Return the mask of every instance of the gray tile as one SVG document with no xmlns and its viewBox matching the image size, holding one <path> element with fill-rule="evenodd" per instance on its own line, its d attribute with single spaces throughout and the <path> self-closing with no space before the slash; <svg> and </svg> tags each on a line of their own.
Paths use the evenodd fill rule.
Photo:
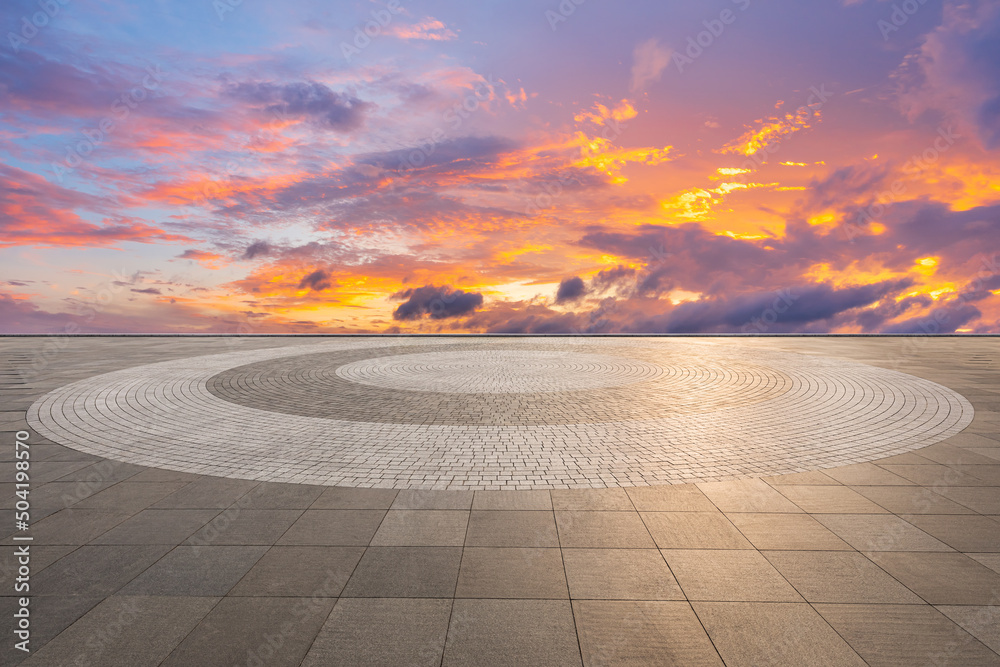
<svg viewBox="0 0 1000 667">
<path fill-rule="evenodd" d="M 469 511 L 461 510 L 398 510 L 390 509 L 382 521 L 370 544 L 374 546 L 461 546 L 465 543 L 466 531 L 469 520 Z"/>
<path fill-rule="evenodd" d="M 749 549 L 753 547 L 730 521 L 720 512 L 643 512 L 641 516 L 646 526 L 656 542 L 656 546 L 662 549 L 682 549 L 687 548 L 700 549 Z"/>
<path fill-rule="evenodd" d="M 166 554 L 171 548 L 166 545 L 145 545 L 103 546 L 90 545 L 80 547 L 37 574 L 32 582 L 32 594 L 36 596 L 67 596 L 71 595 L 106 596 L 113 594 Z"/>
<path fill-rule="evenodd" d="M 560 544 L 564 548 L 650 548 L 656 546 L 637 512 L 597 511 L 555 511 Z"/>
<path fill-rule="evenodd" d="M 686 597 L 691 600 L 734 601 L 767 601 L 790 602 L 803 600 L 800 596 L 760 553 L 754 550 L 671 550 L 662 550 L 663 555 Z"/>
<path fill-rule="evenodd" d="M 158 665 L 201 620 L 219 600 L 212 597 L 151 597 L 113 596 L 106 599 L 69 627 L 22 664 L 30 667 L 39 666 L 88 664 L 106 667 L 136 667 L 140 665 Z"/>
<path fill-rule="evenodd" d="M 301 667 L 325 667 L 332 664 L 341 667 L 368 667 L 374 665 L 386 667 L 437 667 L 441 663 L 452 607 L 452 600 L 381 598 L 341 598 L 314 642 Z"/>
<path fill-rule="evenodd" d="M 994 571 L 1000 573 L 1000 553 L 987 553 L 983 554 L 969 553 L 967 555 L 977 561 L 985 565 Z"/>
<path fill-rule="evenodd" d="M 683 600 L 684 596 L 660 552 L 655 549 L 565 549 L 562 553 L 571 596 L 576 599 L 632 600 Z"/>
<path fill-rule="evenodd" d="M 559 541 L 553 512 L 529 510 L 505 511 L 500 510 L 480 511 L 472 510 L 470 517 L 466 542 L 466 546 L 519 547 L 559 547 Z"/>
<path fill-rule="evenodd" d="M 255 596 L 322 597 L 339 595 L 358 563 L 364 551 L 364 547 L 300 546 L 274 546 L 266 552 L 229 593 L 230 596 Z"/>
<path fill-rule="evenodd" d="M 291 545 L 365 546 L 369 544 L 386 512 L 382 510 L 307 510 L 300 517 L 284 534 L 277 543 Z"/>
<path fill-rule="evenodd" d="M 219 596 L 226 595 L 262 556 L 268 548 L 259 546 L 178 546 L 122 589 L 121 595 L 191 596 L 196 592 L 202 595 Z"/>
<path fill-rule="evenodd" d="M 366 551 L 342 593 L 342 597 L 443 597 L 450 598 L 454 596 L 463 549 L 459 547 L 369 547 Z"/>
<path fill-rule="evenodd" d="M 633 511 L 634 507 L 629 497 L 623 488 L 603 488 L 599 489 L 568 489 L 554 490 L 550 491 L 554 510 L 593 510 L 616 511 Z"/>
<path fill-rule="evenodd" d="M 335 600 L 330 598 L 278 598 L 274 597 L 230 598 L 222 599 L 184 639 L 162 663 L 163 667 L 188 667 L 192 665 L 210 665 L 265 664 L 269 667 L 298 667 L 333 607 Z"/>
<path fill-rule="evenodd" d="M 131 513 L 136 513 L 157 502 L 182 487 L 185 482 L 148 482 L 144 483 L 124 481 L 97 492 L 79 501 L 74 507 L 79 508 L 100 509 L 108 511 L 123 511 Z"/>
<path fill-rule="evenodd" d="M 861 554 L 856 552 L 786 551 L 766 551 L 764 556 L 798 591 L 808 602 L 845 602 L 920 604 L 922 600 L 900 583 Z"/>
<path fill-rule="evenodd" d="M 126 520 L 94 540 L 93 544 L 179 544 L 219 514 L 219 510 L 168 510 L 146 509 Z"/>
<path fill-rule="evenodd" d="M 847 514 L 829 514 L 816 516 L 818 521 L 842 538 L 858 551 L 952 551 L 951 547 L 936 539 L 903 519 L 893 515 L 871 514 L 867 515 Z"/>
<path fill-rule="evenodd" d="M 510 548 L 470 547 L 464 549 L 456 594 L 457 598 L 482 598 L 565 599 L 569 597 L 561 553 L 558 548 Z"/>
<path fill-rule="evenodd" d="M 398 492 L 394 489 L 378 489 L 331 487 L 325 489 L 309 509 L 389 509 L 395 499 Z"/>
<path fill-rule="evenodd" d="M 36 544 L 64 545 L 82 545 L 94 540 L 128 518 L 130 513 L 112 511 L 68 508 L 55 513 L 33 525 L 30 532 Z"/>
<path fill-rule="evenodd" d="M 701 491 L 698 487 L 692 484 L 646 487 L 634 487 L 625 489 L 636 509 L 641 512 L 648 511 L 718 511 L 716 507 Z"/>
<path fill-rule="evenodd" d="M 473 600 L 455 599 L 444 655 L 443 666 L 448 667 L 463 665 L 488 665 L 492 667 L 538 665 L 557 667 L 582 664 L 570 601 L 542 600 Z"/>
<path fill-rule="evenodd" d="M 214 477 L 203 477 L 186 485 L 177 491 L 151 506 L 156 509 L 223 509 L 230 506 L 260 483 L 255 481 Z"/>
<path fill-rule="evenodd" d="M 0 645 L 0 664 L 12 665 L 21 663 L 95 606 L 102 601 L 103 596 L 53 596 L 33 597 L 29 603 L 30 633 L 29 654 L 15 648 L 14 632 L 16 620 L 13 615 L 20 610 L 18 596 L 0 597 L 0 616 L 4 619 L 0 626 L 0 630 L 6 639 Z"/>
<path fill-rule="evenodd" d="M 691 603 L 727 667 L 756 667 L 762 665 L 794 665 L 798 667 L 827 667 L 831 665 L 864 667 L 866 663 L 856 653 L 826 622 L 810 605 L 803 603 L 699 602 Z"/>
<path fill-rule="evenodd" d="M 238 504 L 246 508 L 259 510 L 270 509 L 274 510 L 307 509 L 317 501 L 327 488 L 315 485 L 263 482 L 252 489 L 244 496 L 239 499 Z"/>
<path fill-rule="evenodd" d="M 221 512 L 206 525 L 187 539 L 186 544 L 203 546 L 214 545 L 270 545 L 276 542 L 302 514 L 304 510 L 281 510 L 245 509 L 234 506 Z"/>
<path fill-rule="evenodd" d="M 474 495 L 472 491 L 462 491 L 400 490 L 391 506 L 392 509 L 466 510 L 471 509 Z"/>
<path fill-rule="evenodd" d="M 497 491 L 475 491 L 472 510 L 552 510 L 552 499 L 548 490 L 536 490 L 510 491 L 501 490 Z"/>
<path fill-rule="evenodd" d="M 884 570 L 931 604 L 954 605 L 993 605 L 1000 597 L 1000 574 L 963 554 L 957 553 L 901 552 L 872 552 L 867 555 Z"/>
<path fill-rule="evenodd" d="M 723 665 L 721 660 L 700 622 L 687 602 L 577 600 L 573 605 L 584 665 L 645 665 L 654 666 Z"/>
<path fill-rule="evenodd" d="M 757 550 L 851 550 L 850 546 L 825 527 L 811 515 L 801 514 L 734 513 L 726 516 Z"/>
<path fill-rule="evenodd" d="M 718 482 L 700 483 L 698 487 L 720 510 L 726 513 L 747 512 L 788 513 L 802 513 L 801 509 L 760 479 L 749 479 Z"/>
<path fill-rule="evenodd" d="M 947 617 L 928 605 L 907 605 L 817 604 L 813 606 L 847 642 L 873 667 L 952 664 L 961 665 L 997 665 L 1000 657 L 964 631 Z"/>
</svg>

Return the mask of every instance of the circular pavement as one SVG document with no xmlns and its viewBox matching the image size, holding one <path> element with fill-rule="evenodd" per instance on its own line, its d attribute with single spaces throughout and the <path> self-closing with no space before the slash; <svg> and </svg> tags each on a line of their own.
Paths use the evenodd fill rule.
<svg viewBox="0 0 1000 667">
<path fill-rule="evenodd" d="M 354 338 L 196 357 L 140 366 L 80 380 L 44 395 L 28 409 L 29 424 L 50 440 L 99 456 L 141 465 L 235 478 L 361 487 L 495 489 L 611 487 L 679 483 L 783 474 L 869 461 L 931 445 L 961 431 L 973 418 L 972 407 L 962 396 L 943 386 L 910 375 L 854 362 L 763 349 L 742 339 L 602 338 Z"/>
</svg>

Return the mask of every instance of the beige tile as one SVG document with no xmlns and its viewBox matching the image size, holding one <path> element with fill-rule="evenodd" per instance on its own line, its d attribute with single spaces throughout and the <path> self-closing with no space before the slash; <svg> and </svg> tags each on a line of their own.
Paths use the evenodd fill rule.
<svg viewBox="0 0 1000 667">
<path fill-rule="evenodd" d="M 886 513 L 885 509 L 874 503 L 850 488 L 843 486 L 808 486 L 787 485 L 777 487 L 780 492 L 805 511 L 811 513 Z"/>
<path fill-rule="evenodd" d="M 655 549 L 565 549 L 562 554 L 571 597 L 578 599 L 634 600 L 683 600 L 684 596 L 660 552 Z"/>
<path fill-rule="evenodd" d="M 650 548 L 656 546 L 637 512 L 596 511 L 556 511 L 555 516 L 558 529 L 560 545 L 564 548 Z"/>
<path fill-rule="evenodd" d="M 698 487 L 692 484 L 682 485 L 628 488 L 626 491 L 638 511 L 718 511 L 716 507 L 701 491 Z"/>
<path fill-rule="evenodd" d="M 905 519 L 927 533 L 946 543 L 958 551 L 967 552 L 1000 552 L 1000 522 L 985 516 L 973 515 L 903 515 Z"/>
<path fill-rule="evenodd" d="M 597 510 L 620 511 L 631 511 L 635 509 L 624 488 L 608 488 L 606 489 L 572 489 L 554 490 L 550 491 L 553 508 L 557 510 Z"/>
<path fill-rule="evenodd" d="M 947 616 L 967 632 L 994 651 L 1000 654 L 1000 606 L 942 606 L 937 607 L 938 611 Z M 992 659 L 1000 663 L 1000 659 L 994 658 Z M 968 642 L 965 637 L 963 643 Z"/>
<path fill-rule="evenodd" d="M 758 550 L 851 550 L 851 546 L 835 535 L 812 516 L 807 514 L 779 514 L 736 513 L 726 516 Z"/>
<path fill-rule="evenodd" d="M 766 551 L 763 556 L 810 602 L 920 603 L 921 599 L 858 552 Z"/>
<path fill-rule="evenodd" d="M 644 512 L 640 515 L 658 547 L 669 549 L 749 549 L 753 547 L 747 540 L 723 514 L 716 512 Z"/>
<path fill-rule="evenodd" d="M 456 594 L 456 598 L 474 598 L 565 599 L 569 597 L 562 559 L 559 548 L 507 548 L 467 547 L 463 553 Z"/>
<path fill-rule="evenodd" d="M 892 576 L 931 604 L 960 605 L 992 605 L 1000 598 L 1000 574 L 963 554 L 956 553 L 908 552 L 869 552 L 867 556 Z"/>
<path fill-rule="evenodd" d="M 845 485 L 912 485 L 913 482 L 892 473 L 873 463 L 858 464 L 828 469 L 824 472 L 830 477 Z"/>
<path fill-rule="evenodd" d="M 686 597 L 690 600 L 733 601 L 801 601 L 802 598 L 759 552 L 752 550 L 691 550 L 663 549 L 663 554 Z"/>
<path fill-rule="evenodd" d="M 952 551 L 952 548 L 903 519 L 893 515 L 869 514 L 865 515 L 849 514 L 816 515 L 817 520 L 859 551 Z"/>
<path fill-rule="evenodd" d="M 718 482 L 702 483 L 697 485 L 700 490 L 722 511 L 726 513 L 743 512 L 796 513 L 803 511 L 760 479 L 749 479 Z"/>
</svg>

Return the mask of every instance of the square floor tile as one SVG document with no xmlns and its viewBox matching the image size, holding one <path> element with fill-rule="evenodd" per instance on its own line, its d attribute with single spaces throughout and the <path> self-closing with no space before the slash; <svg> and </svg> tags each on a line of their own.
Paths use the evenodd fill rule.
<svg viewBox="0 0 1000 667">
<path fill-rule="evenodd" d="M 753 547 L 726 516 L 718 512 L 643 512 L 641 516 L 658 547 L 668 549 L 700 548 L 705 549 L 749 549 Z"/>
<path fill-rule="evenodd" d="M 55 595 L 59 596 L 74 595 L 107 596 L 114 593 L 137 576 L 167 553 L 171 547 L 167 545 L 84 545 L 33 576 L 31 583 L 31 592 L 33 596 Z"/>
<path fill-rule="evenodd" d="M 1000 515 L 1000 486 L 991 486 L 987 487 L 941 487 L 936 489 L 937 493 L 979 513 L 984 514 Z"/>
<path fill-rule="evenodd" d="M 868 557 L 895 578 L 931 604 L 956 605 L 994 605 L 1000 598 L 1000 574 L 963 554 L 956 553 L 906 552 L 869 552 Z"/>
<path fill-rule="evenodd" d="M 262 482 L 252 489 L 237 501 L 238 506 L 258 510 L 275 510 L 308 509 L 323 494 L 327 487 L 312 485 L 269 482 Z"/>
<path fill-rule="evenodd" d="M 698 487 L 692 484 L 645 487 L 634 487 L 625 489 L 637 511 L 718 511 L 717 507 L 704 495 Z"/>
<path fill-rule="evenodd" d="M 552 502 L 549 490 L 537 490 L 507 491 L 502 490 L 498 491 L 475 491 L 472 510 L 552 510 Z"/>
<path fill-rule="evenodd" d="M 122 481 L 91 495 L 73 505 L 77 508 L 101 509 L 109 511 L 125 511 L 131 513 L 138 512 L 157 502 L 184 486 L 186 482 L 140 482 Z"/>
<path fill-rule="evenodd" d="M 454 597 L 463 548 L 458 547 L 369 547 L 366 551 L 342 593 L 342 597 Z"/>
<path fill-rule="evenodd" d="M 372 546 L 462 546 L 465 542 L 467 528 L 469 520 L 469 512 L 464 510 L 394 510 L 389 510 L 371 541 Z"/>
<path fill-rule="evenodd" d="M 874 463 L 863 463 L 831 468 L 824 471 L 831 478 L 845 485 L 913 485 L 911 481 L 897 475 Z"/>
<path fill-rule="evenodd" d="M 905 520 L 893 515 L 871 514 L 867 515 L 847 514 L 827 514 L 815 516 L 818 521 L 842 538 L 858 551 L 952 551 L 951 547 L 929 535 Z"/>
<path fill-rule="evenodd" d="M 289 545 L 367 546 L 370 542 L 386 513 L 382 510 L 306 510 L 278 540 L 278 544 Z"/>
<path fill-rule="evenodd" d="M 624 488 L 605 488 L 603 489 L 572 489 L 554 490 L 550 492 L 554 510 L 594 510 L 617 511 L 631 511 L 635 509 Z"/>
<path fill-rule="evenodd" d="M 555 511 L 560 544 L 564 548 L 648 548 L 656 546 L 637 512 L 601 511 Z"/>
<path fill-rule="evenodd" d="M 214 546 L 202 547 L 178 546 L 122 589 L 121 595 L 191 596 L 196 594 L 214 596 L 226 595 L 260 558 L 268 548 L 260 546 Z"/>
<path fill-rule="evenodd" d="M 663 554 L 686 597 L 690 600 L 735 601 L 802 601 L 801 597 L 761 554 L 754 550 L 714 550 L 662 550 Z"/>
<path fill-rule="evenodd" d="M 801 514 L 734 513 L 726 516 L 758 550 L 778 549 L 783 550 L 851 550 L 850 546 L 825 527 L 811 515 Z"/>
<path fill-rule="evenodd" d="M 903 515 L 905 519 L 927 533 L 939 539 L 960 552 L 1000 552 L 1000 522 L 989 517 L 973 515 Z"/>
<path fill-rule="evenodd" d="M 306 546 L 274 546 L 265 553 L 230 592 L 230 596 L 281 596 L 322 597 L 339 595 L 358 563 L 364 551 L 364 547 Z"/>
<path fill-rule="evenodd" d="M 472 491 L 445 491 L 423 490 L 399 490 L 391 506 L 392 509 L 462 510 L 467 510 L 471 509 L 474 495 Z"/>
<path fill-rule="evenodd" d="M 917 486 L 859 486 L 850 488 L 893 513 L 900 514 L 973 514 L 972 510 L 942 496 L 928 488 Z"/>
<path fill-rule="evenodd" d="M 701 483 L 696 486 L 724 513 L 742 512 L 801 513 L 801 509 L 760 479 L 747 479 L 717 482 Z"/>
<path fill-rule="evenodd" d="M 523 547 L 559 547 L 559 541 L 553 512 L 528 510 L 508 511 L 497 510 L 483 511 L 473 510 L 470 517 L 466 542 L 466 546 Z"/>
<path fill-rule="evenodd" d="M 377 665 L 384 667 L 437 667 L 441 663 L 452 607 L 452 600 L 380 598 L 343 598 L 338 601 L 303 662 L 301 667 L 367 667 Z"/>
<path fill-rule="evenodd" d="M 230 597 L 222 599 L 196 627 L 191 631 L 162 664 L 163 667 L 188 667 L 192 665 L 216 665 L 259 664 L 271 667 L 297 667 L 307 652 L 334 605 L 335 600 L 331 598 Z"/>
<path fill-rule="evenodd" d="M 131 515 L 126 512 L 70 508 L 57 512 L 32 525 L 31 532 L 34 544 L 59 545 L 82 545 L 96 539 L 127 519 Z"/>
<path fill-rule="evenodd" d="M 968 634 L 944 615 L 928 605 L 907 605 L 817 604 L 813 606 L 847 642 L 873 667 L 946 664 L 965 665 L 987 665 L 1000 663 L 1000 657 Z"/>
<path fill-rule="evenodd" d="M 203 477 L 186 485 L 177 491 L 151 506 L 156 509 L 223 509 L 233 504 L 260 483 L 255 481 L 217 477 Z"/>
<path fill-rule="evenodd" d="M 1000 606 L 949 606 L 941 605 L 936 608 L 966 631 L 995 652 L 1000 653 Z"/>
<path fill-rule="evenodd" d="M 243 509 L 235 506 L 222 511 L 205 526 L 190 537 L 185 543 L 193 545 L 270 545 L 275 543 L 302 514 L 303 510 L 283 510 Z"/>
<path fill-rule="evenodd" d="M 325 489 L 309 509 L 388 509 L 393 503 L 398 492 L 394 489 L 377 489 L 334 487 L 330 487 Z"/>
<path fill-rule="evenodd" d="M 561 553 L 558 548 L 502 548 L 470 547 L 464 549 L 456 594 L 460 598 L 514 598 L 565 599 L 569 597 Z"/>
<path fill-rule="evenodd" d="M 443 665 L 449 667 L 460 665 L 487 665 L 491 667 L 541 665 L 556 667 L 581 665 L 580 653 L 570 601 L 542 600 L 485 600 L 457 599 L 454 603 L 445 650 Z"/>
<path fill-rule="evenodd" d="M 179 544 L 204 526 L 219 514 L 220 510 L 180 510 L 146 509 L 129 518 L 94 540 L 93 544 Z"/>
<path fill-rule="evenodd" d="M 22 664 L 30 667 L 46 665 L 100 665 L 104 667 L 134 667 L 138 665 L 159 665 L 219 600 L 213 597 L 140 597 L 115 595 L 104 600 L 35 653 Z"/>
<path fill-rule="evenodd" d="M 105 596 L 77 596 L 51 596 L 33 597 L 29 603 L 30 623 L 30 652 L 26 653 L 15 647 L 14 633 L 16 620 L 13 615 L 20 610 L 18 596 L 0 597 L 0 631 L 11 640 L 0 643 L 0 663 L 6 666 L 18 664 L 30 657 L 73 623 L 103 600 Z"/>
<path fill-rule="evenodd" d="M 721 666 L 722 662 L 700 622 L 687 602 L 578 600 L 573 603 L 580 644 L 585 665 L 642 665 L 656 666 L 669 665 L 685 666 L 692 665 Z"/>
<path fill-rule="evenodd" d="M 828 667 L 832 665 L 865 667 L 866 663 L 856 653 L 809 604 L 799 603 L 695 602 L 692 605 L 727 667 L 757 667 L 761 665 L 793 665 L 797 667 Z"/>
<path fill-rule="evenodd" d="M 805 511 L 811 513 L 886 513 L 885 509 L 874 503 L 850 488 L 843 486 L 811 486 L 785 485 L 776 488 L 785 496 Z"/>
<path fill-rule="evenodd" d="M 847 602 L 921 604 L 920 598 L 858 552 L 781 551 L 766 551 L 763 556 L 810 602 Z"/>
<path fill-rule="evenodd" d="M 655 549 L 564 549 L 563 556 L 571 597 L 578 599 L 638 600 L 683 600 L 684 596 L 660 552 Z"/>
</svg>

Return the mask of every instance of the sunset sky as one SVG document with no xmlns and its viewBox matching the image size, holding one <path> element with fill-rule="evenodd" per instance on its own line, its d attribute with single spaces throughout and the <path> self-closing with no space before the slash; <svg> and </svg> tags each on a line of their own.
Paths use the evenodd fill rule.
<svg viewBox="0 0 1000 667">
<path fill-rule="evenodd" d="M 344 2 L 7 0 L 0 12 L 0 332 L 533 332 L 1000 332 L 1000 2 L 817 0 L 636 1 L 558 0 Z"/>
</svg>

